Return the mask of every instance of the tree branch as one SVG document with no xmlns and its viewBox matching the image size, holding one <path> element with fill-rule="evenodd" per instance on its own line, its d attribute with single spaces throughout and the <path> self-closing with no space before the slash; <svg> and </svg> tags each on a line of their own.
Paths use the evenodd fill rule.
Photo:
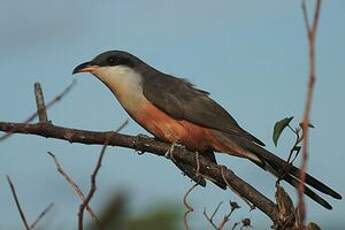
<svg viewBox="0 0 345 230">
<path fill-rule="evenodd" d="M 67 128 L 56 126 L 50 123 L 42 123 L 32 124 L 18 123 L 0 122 L 0 131 L 36 135 L 48 138 L 52 138 L 66 140 L 72 143 L 93 144 L 104 145 L 108 136 L 111 135 L 108 145 L 113 146 L 117 146 L 129 148 L 142 152 L 148 152 L 163 157 L 170 147 L 170 145 L 151 138 L 139 136 L 131 136 L 110 131 L 111 132 L 99 132 L 82 130 Z M 218 165 L 199 154 L 199 167 L 195 159 L 195 153 L 190 152 L 184 148 L 177 146 L 174 150 L 173 155 L 176 160 L 195 168 L 200 167 L 200 173 L 223 183 L 223 176 L 227 179 L 228 185 L 242 197 L 249 201 L 263 212 L 275 223 L 276 218 L 276 204 L 259 192 L 249 184 L 236 175 L 229 169 Z M 223 174 L 222 173 L 222 167 L 223 167 Z"/>
<path fill-rule="evenodd" d="M 306 28 L 309 48 L 309 75 L 307 88 L 307 92 L 304 112 L 302 124 L 303 132 L 304 136 L 302 150 L 302 158 L 300 178 L 300 185 L 298 189 L 298 196 L 299 200 L 298 204 L 300 228 L 303 228 L 305 219 L 305 215 L 304 192 L 305 188 L 304 185 L 306 174 L 308 154 L 309 126 L 310 114 L 312 103 L 314 90 L 314 86 L 316 79 L 316 69 L 315 48 L 316 36 L 321 6 L 321 0 L 316 0 L 316 6 L 313 20 L 311 27 L 308 20 L 308 16 L 306 4 L 306 0 L 302 0 L 302 8 L 304 20 Z"/>
</svg>

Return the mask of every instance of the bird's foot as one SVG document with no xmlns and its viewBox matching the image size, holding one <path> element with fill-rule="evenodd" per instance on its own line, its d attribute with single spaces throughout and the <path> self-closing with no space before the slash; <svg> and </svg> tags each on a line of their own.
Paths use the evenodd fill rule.
<svg viewBox="0 0 345 230">
<path fill-rule="evenodd" d="M 174 142 L 169 148 L 166 152 L 164 156 L 168 159 L 170 159 L 176 162 L 176 160 L 174 158 L 173 153 L 176 147 L 184 147 L 184 146 L 176 142 Z"/>
<path fill-rule="evenodd" d="M 145 151 L 139 150 L 137 148 L 139 142 L 140 144 L 140 140 L 151 138 L 147 135 L 143 134 L 138 134 L 135 138 L 134 143 L 135 141 L 135 147 L 136 145 L 135 152 L 139 155 L 141 155 L 145 153 Z"/>
</svg>

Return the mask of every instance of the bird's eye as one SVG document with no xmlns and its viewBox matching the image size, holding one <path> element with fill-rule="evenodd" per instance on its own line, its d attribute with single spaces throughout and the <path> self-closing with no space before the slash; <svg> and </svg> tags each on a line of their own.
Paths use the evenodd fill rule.
<svg viewBox="0 0 345 230">
<path fill-rule="evenodd" d="M 107 60 L 110 65 L 115 65 L 116 63 L 116 58 L 114 57 L 109 57 Z"/>
</svg>

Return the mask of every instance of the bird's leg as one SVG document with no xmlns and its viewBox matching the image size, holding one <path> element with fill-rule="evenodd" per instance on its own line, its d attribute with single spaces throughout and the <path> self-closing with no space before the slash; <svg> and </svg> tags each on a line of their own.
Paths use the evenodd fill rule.
<svg viewBox="0 0 345 230">
<path fill-rule="evenodd" d="M 168 159 L 170 159 L 174 161 L 175 162 L 177 161 L 174 158 L 173 153 L 175 149 L 175 147 L 184 147 L 184 146 L 180 144 L 176 141 L 177 142 L 173 142 L 172 144 L 166 152 L 164 156 Z"/>
</svg>

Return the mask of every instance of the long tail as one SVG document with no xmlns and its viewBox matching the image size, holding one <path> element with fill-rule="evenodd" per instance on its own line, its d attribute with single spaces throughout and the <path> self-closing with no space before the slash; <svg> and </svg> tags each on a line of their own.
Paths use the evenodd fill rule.
<svg viewBox="0 0 345 230">
<path fill-rule="evenodd" d="M 257 144 L 247 139 L 217 131 L 212 131 L 211 140 L 213 146 L 217 151 L 231 154 L 249 159 L 257 165 L 273 174 L 273 175 L 286 181 L 293 186 L 297 188 L 300 183 L 300 170 L 294 166 L 289 164 L 285 161 Z M 332 209 L 332 206 L 325 200 L 313 191 L 310 187 L 311 187 L 323 193 L 331 196 L 336 199 L 342 199 L 341 195 L 336 192 L 331 188 L 310 175 L 306 173 L 305 184 L 305 189 L 304 193 L 319 204 L 328 209 Z"/>
<path fill-rule="evenodd" d="M 300 177 L 300 171 L 297 167 L 288 164 L 288 163 L 277 156 L 258 145 L 254 144 L 249 144 L 245 148 L 257 156 L 261 161 L 261 162 L 251 159 L 253 162 L 262 168 L 270 172 L 277 177 L 282 179 L 286 181 L 293 186 L 297 188 L 300 183 L 299 175 Z M 313 191 L 310 187 L 312 187 L 317 190 L 332 197 L 336 199 L 342 199 L 341 195 L 328 186 L 312 176 L 306 173 L 305 184 L 305 189 L 304 193 L 312 199 L 324 207 L 328 209 L 332 209 L 332 206 L 325 200 Z"/>
</svg>

